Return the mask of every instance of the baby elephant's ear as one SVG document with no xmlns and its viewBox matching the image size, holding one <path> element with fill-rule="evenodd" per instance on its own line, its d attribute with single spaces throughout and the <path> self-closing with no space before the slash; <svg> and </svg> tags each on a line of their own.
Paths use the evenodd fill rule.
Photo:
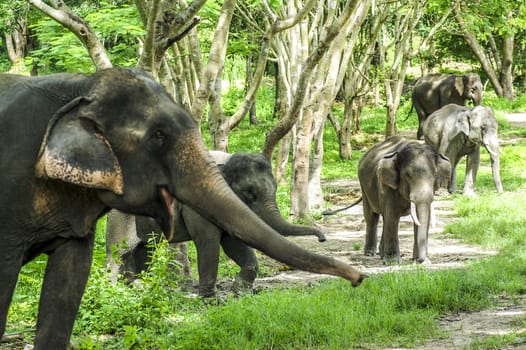
<svg viewBox="0 0 526 350">
<path fill-rule="evenodd" d="M 41 147 L 36 165 L 36 172 L 38 177 L 56 179 L 77 185 L 86 187 L 109 190 L 117 194 L 123 194 L 123 183 L 121 169 L 109 143 L 94 121 L 81 112 L 90 103 L 90 99 L 85 97 L 78 97 L 57 111 L 50 121 Z"/>
<path fill-rule="evenodd" d="M 395 190 L 398 188 L 399 182 L 399 173 L 396 167 L 397 152 L 392 152 L 385 155 L 379 162 L 377 170 L 377 176 L 379 181 L 384 184 Z"/>
</svg>

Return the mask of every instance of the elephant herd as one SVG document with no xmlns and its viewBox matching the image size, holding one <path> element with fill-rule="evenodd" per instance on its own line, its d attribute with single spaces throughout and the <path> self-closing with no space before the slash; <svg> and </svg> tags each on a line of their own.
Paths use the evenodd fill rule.
<svg viewBox="0 0 526 350">
<path fill-rule="evenodd" d="M 272 174 L 270 161 L 260 154 L 237 153 L 233 155 L 208 151 L 191 116 L 176 104 L 164 89 L 146 73 L 131 69 L 111 68 L 87 75 L 61 73 L 37 78 L 0 73 L 0 292 L 0 338 L 5 332 L 8 311 L 21 267 L 42 253 L 48 256 L 41 292 L 34 344 L 34 349 L 66 349 L 91 267 L 96 221 L 108 213 L 107 234 L 108 252 L 119 242 L 128 241 L 127 247 L 119 250 L 124 264 L 120 266 L 107 254 L 113 278 L 126 271 L 132 276 L 146 267 L 149 257 L 145 243 L 149 233 L 163 234 L 171 242 L 194 240 L 198 256 L 199 292 L 203 297 L 214 296 L 220 248 L 241 267 L 235 283 L 240 288 L 251 288 L 258 270 L 254 248 L 283 263 L 302 270 L 342 277 L 357 287 L 367 276 L 351 266 L 333 258 L 307 251 L 282 236 L 311 235 L 324 242 L 325 236 L 319 229 L 289 223 L 281 217 L 276 202 L 276 183 Z M 481 106 L 482 86 L 477 75 L 463 76 L 432 75 L 419 80 L 413 91 L 413 103 L 419 118 L 418 138 L 424 138 L 425 143 L 394 136 L 372 147 L 359 162 L 358 177 L 360 181 L 366 230 L 364 254 L 371 255 L 378 253 L 385 262 L 399 262 L 398 227 L 400 216 L 410 214 L 414 222 L 414 240 L 413 261 L 427 263 L 427 243 L 434 193 L 441 186 L 455 192 L 456 180 L 455 169 L 462 156 L 468 156 L 464 194 L 473 195 L 481 144 L 487 149 L 491 158 L 494 181 L 498 191 L 502 191 L 499 174 L 499 150 L 496 121 L 491 108 Z M 376 230 L 381 214 L 383 218 L 383 230 L 378 248 Z M 475 108 L 463 106 L 468 99 L 473 101 Z"/>
</svg>

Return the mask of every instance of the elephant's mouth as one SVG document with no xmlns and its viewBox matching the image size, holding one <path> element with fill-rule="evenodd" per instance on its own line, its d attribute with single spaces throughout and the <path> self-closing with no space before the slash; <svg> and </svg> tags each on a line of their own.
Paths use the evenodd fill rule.
<svg viewBox="0 0 526 350">
<path fill-rule="evenodd" d="M 176 201 L 175 197 L 171 194 L 167 188 L 163 186 L 160 189 L 160 194 L 163 201 L 169 217 L 169 234 L 166 235 L 169 242 L 173 238 L 174 234 L 175 207 L 175 203 Z M 162 228 L 166 231 L 164 232 L 167 233 L 166 228 Z"/>
</svg>

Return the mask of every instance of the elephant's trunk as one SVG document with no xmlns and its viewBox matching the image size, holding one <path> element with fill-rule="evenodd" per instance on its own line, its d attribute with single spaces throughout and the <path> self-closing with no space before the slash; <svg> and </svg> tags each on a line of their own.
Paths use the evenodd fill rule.
<svg viewBox="0 0 526 350">
<path fill-rule="evenodd" d="M 325 236 L 318 228 L 300 225 L 294 225 L 283 218 L 274 200 L 268 199 L 261 208 L 256 208 L 252 207 L 251 209 L 264 221 L 280 234 L 284 236 L 302 236 L 313 235 L 318 237 L 318 241 L 323 242 L 327 240 Z"/>
<path fill-rule="evenodd" d="M 307 271 L 343 277 L 351 281 L 353 286 L 359 285 L 365 276 L 349 265 L 335 259 L 310 252 L 294 244 L 281 236 L 262 220 L 239 199 L 228 185 L 210 158 L 205 147 L 196 131 L 180 140 L 173 160 L 174 182 L 174 193 L 177 199 L 194 209 L 201 215 L 233 235 L 273 258 L 296 268 Z"/>
<path fill-rule="evenodd" d="M 427 252 L 428 234 L 431 215 L 431 202 L 425 201 L 415 203 L 414 206 L 416 209 L 416 216 L 418 221 L 421 225 L 414 225 L 414 238 L 413 259 L 415 262 L 422 263 L 428 262 L 427 256 Z"/>
<path fill-rule="evenodd" d="M 493 180 L 497 190 L 499 193 L 503 192 L 502 184 L 500 178 L 500 153 L 498 137 L 496 131 L 493 135 L 488 133 L 483 136 L 483 144 L 485 148 L 488 152 L 490 156 L 492 171 Z"/>
</svg>

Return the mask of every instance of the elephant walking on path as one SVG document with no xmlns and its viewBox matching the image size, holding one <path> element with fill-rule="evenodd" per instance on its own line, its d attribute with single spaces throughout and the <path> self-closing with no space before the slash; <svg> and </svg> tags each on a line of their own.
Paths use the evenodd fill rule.
<svg viewBox="0 0 526 350">
<path fill-rule="evenodd" d="M 218 270 L 220 245 L 227 256 L 234 260 L 241 269 L 235 281 L 235 289 L 251 289 L 258 270 L 257 259 L 253 249 L 237 238 L 229 234 L 201 216 L 189 207 L 178 203 L 175 209 L 176 214 L 175 229 L 170 242 L 180 242 L 193 240 L 196 246 L 199 277 L 199 294 L 204 297 L 214 296 Z M 236 195 L 264 221 L 279 233 L 285 236 L 297 236 L 312 235 L 317 236 L 319 241 L 326 241 L 324 234 L 316 228 L 291 224 L 281 216 L 276 200 L 277 185 L 273 176 L 270 161 L 261 153 L 238 153 L 231 155 L 222 152 L 212 151 L 211 156 L 220 168 L 223 176 Z M 146 246 L 149 236 L 153 232 L 157 238 L 161 235 L 161 230 L 151 218 L 130 215 L 112 210 L 108 216 L 106 240 L 107 246 L 107 261 L 114 279 L 119 271 L 132 280 L 136 274 L 146 269 L 150 253 Z M 126 249 L 120 249 L 122 267 L 113 258 L 112 247 L 124 241 Z"/>
<path fill-rule="evenodd" d="M 419 125 L 417 133 L 417 139 L 422 139 L 423 135 L 422 125 L 427 118 L 435 111 L 448 104 L 465 105 L 468 100 L 472 101 L 476 107 L 482 103 L 483 86 L 479 75 L 475 73 L 469 73 L 464 75 L 448 74 L 430 74 L 422 77 L 418 80 L 413 88 L 412 95 L 412 102 L 418 116 Z"/>
<path fill-rule="evenodd" d="M 5 332 L 8 311 L 22 265 L 44 252 L 48 257 L 41 291 L 34 350 L 60 350 L 68 347 L 73 326 L 89 274 L 92 260 L 96 221 L 112 208 L 132 214 L 153 217 L 164 232 L 172 232 L 175 214 L 174 203 L 181 202 L 226 231 L 273 258 L 302 270 L 339 276 L 350 280 L 353 286 L 359 285 L 365 276 L 351 266 L 335 259 L 307 251 L 284 238 L 267 225 L 235 195 L 210 157 L 196 125 L 189 113 L 176 104 L 163 87 L 146 73 L 135 70 L 114 68 L 99 71 L 91 75 L 63 74 L 35 77 L 0 74 L 0 338 Z"/>
<path fill-rule="evenodd" d="M 500 178 L 500 165 L 498 131 L 498 123 L 491 108 L 486 106 L 478 106 L 473 108 L 452 104 L 443 107 L 430 115 L 423 125 L 424 138 L 426 142 L 438 152 L 445 155 L 450 159 L 452 166 L 452 172 L 448 187 L 449 192 L 454 193 L 456 189 L 456 168 L 462 156 L 467 156 L 466 173 L 463 194 L 470 196 L 475 195 L 474 186 L 480 161 L 480 145 L 483 145 L 490 155 L 493 178 L 497 191 L 502 193 L 503 189 Z"/>
<path fill-rule="evenodd" d="M 361 159 L 358 166 L 358 176 L 362 193 L 363 208 L 366 225 L 366 234 L 364 251 L 365 255 L 374 255 L 377 251 L 377 229 L 380 214 L 383 218 L 383 226 L 379 250 L 380 256 L 385 263 L 400 262 L 400 254 L 398 233 L 400 217 L 406 215 L 411 214 L 414 224 L 414 237 L 413 260 L 418 263 L 428 263 L 427 250 L 428 235 L 434 191 L 440 187 L 444 186 L 449 178 L 451 169 L 449 160 L 435 151 L 429 146 L 416 141 L 410 141 L 398 136 L 392 136 L 368 150 Z"/>
</svg>

